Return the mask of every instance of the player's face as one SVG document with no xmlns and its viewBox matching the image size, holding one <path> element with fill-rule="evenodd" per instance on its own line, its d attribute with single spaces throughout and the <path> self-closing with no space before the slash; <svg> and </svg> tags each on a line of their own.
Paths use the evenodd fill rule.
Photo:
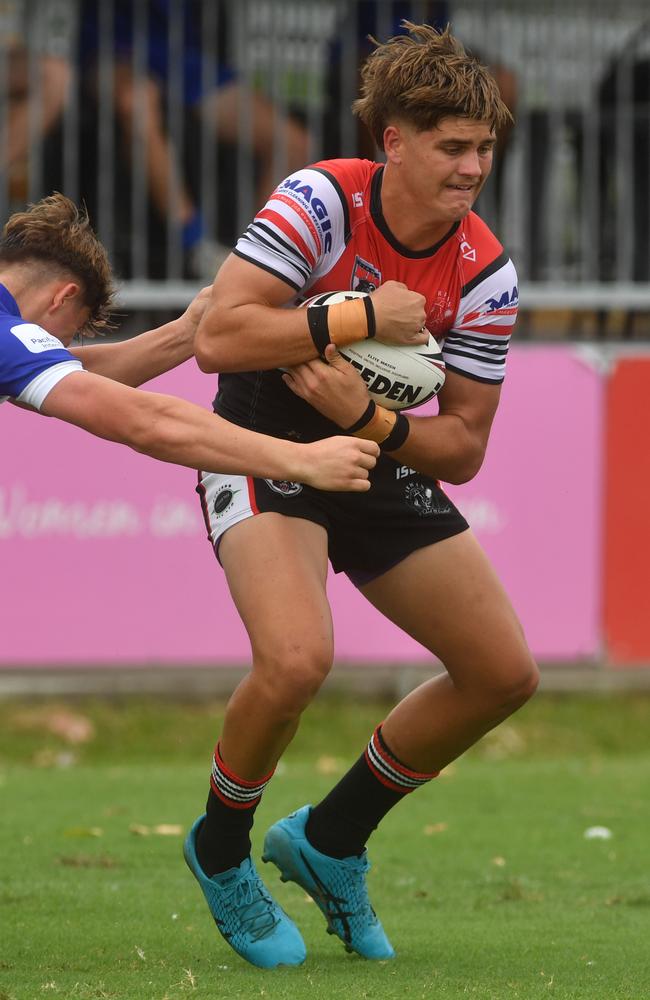
<svg viewBox="0 0 650 1000">
<path fill-rule="evenodd" d="M 399 145 L 398 150 L 401 179 L 412 195 L 416 197 L 423 210 L 433 221 L 454 222 L 464 217 L 470 210 L 491 170 L 496 137 L 490 123 L 461 118 L 444 118 L 433 130 L 418 132 L 408 126 L 399 125 Z"/>
</svg>

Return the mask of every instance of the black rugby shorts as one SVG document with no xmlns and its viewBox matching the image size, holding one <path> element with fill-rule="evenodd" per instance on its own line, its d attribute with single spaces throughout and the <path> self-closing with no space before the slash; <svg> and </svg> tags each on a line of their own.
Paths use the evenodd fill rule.
<svg viewBox="0 0 650 1000">
<path fill-rule="evenodd" d="M 467 522 L 435 480 L 398 463 L 383 454 L 371 474 L 371 489 L 364 493 L 327 493 L 297 483 L 209 473 L 200 474 L 198 488 L 209 537 L 217 555 L 220 539 L 228 528 L 251 516 L 266 512 L 275 512 L 321 524 L 327 530 L 329 557 L 335 572 L 344 572 L 356 586 L 362 586 L 396 565 L 413 551 L 462 532 L 468 528 Z"/>
</svg>

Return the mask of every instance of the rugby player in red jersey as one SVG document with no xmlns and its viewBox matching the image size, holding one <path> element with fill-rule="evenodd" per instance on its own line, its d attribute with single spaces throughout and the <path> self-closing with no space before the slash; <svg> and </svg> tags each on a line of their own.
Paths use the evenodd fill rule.
<svg viewBox="0 0 650 1000">
<path fill-rule="evenodd" d="M 221 373 L 215 410 L 236 424 L 293 440 L 315 440 L 337 429 L 378 442 L 382 453 L 364 496 L 329 496 L 290 482 L 242 478 L 239 492 L 220 503 L 223 478 L 205 474 L 200 489 L 210 537 L 251 640 L 253 665 L 230 699 L 213 762 L 207 809 L 188 834 L 184 853 L 221 932 L 235 950 L 256 965 L 299 964 L 306 954 L 302 936 L 260 880 L 250 854 L 249 834 L 256 806 L 305 709 L 328 673 L 333 659 L 332 621 L 325 589 L 328 558 L 337 572 L 343 571 L 378 610 L 441 659 L 446 671 L 411 692 L 380 722 L 357 762 L 320 804 L 300 808 L 267 831 L 263 856 L 310 893 L 345 946 L 368 958 L 387 959 L 395 953 L 368 899 L 365 881 L 367 839 L 386 813 L 524 703 L 535 691 L 538 674 L 512 606 L 471 530 L 437 482 L 459 484 L 474 478 L 482 463 L 498 401 L 517 304 L 517 274 L 503 247 L 471 208 L 491 170 L 496 129 L 509 116 L 492 77 L 448 32 L 406 22 L 407 33 L 378 46 L 363 68 L 361 97 L 352 105 L 385 154 L 385 164 L 344 158 L 313 164 L 285 179 L 258 213 L 215 279 L 211 301 L 197 330 L 196 355 L 202 370 Z M 401 345 L 425 342 L 427 327 L 441 343 L 448 373 L 436 416 L 398 415 L 370 402 L 364 381 L 335 349 L 366 336 Z M 316 310 L 288 308 L 310 295 L 349 288 L 370 291 L 370 295 Z"/>
</svg>

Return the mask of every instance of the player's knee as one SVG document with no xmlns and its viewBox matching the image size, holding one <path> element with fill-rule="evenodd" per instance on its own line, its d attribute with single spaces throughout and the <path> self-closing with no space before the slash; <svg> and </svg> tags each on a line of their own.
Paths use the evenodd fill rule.
<svg viewBox="0 0 650 1000">
<path fill-rule="evenodd" d="M 510 663 L 507 668 L 499 677 L 494 684 L 493 695 L 503 708 L 512 712 L 523 706 L 534 694 L 537 689 L 539 681 L 539 671 L 534 659 L 530 655 L 519 658 Z"/>
<path fill-rule="evenodd" d="M 257 666 L 262 668 L 267 681 L 269 696 L 276 704 L 280 712 L 288 718 L 294 718 L 302 712 L 315 696 L 328 674 L 332 664 L 333 653 L 330 643 L 324 642 L 306 646 L 300 644 L 280 646 L 271 654 L 265 654 L 263 665 L 258 660 Z"/>
</svg>

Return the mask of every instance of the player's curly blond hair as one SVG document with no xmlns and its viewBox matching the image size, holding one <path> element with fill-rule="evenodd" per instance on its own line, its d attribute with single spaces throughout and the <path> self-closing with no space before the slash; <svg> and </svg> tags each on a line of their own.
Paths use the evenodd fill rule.
<svg viewBox="0 0 650 1000">
<path fill-rule="evenodd" d="M 38 262 L 47 268 L 70 275 L 80 281 L 83 289 L 83 302 L 91 309 L 85 332 L 100 331 L 109 325 L 110 311 L 115 291 L 111 268 L 106 250 L 92 229 L 87 214 L 61 193 L 56 192 L 29 206 L 26 211 L 14 213 L 7 221 L 0 237 L 0 265 L 8 264 Z"/>
<path fill-rule="evenodd" d="M 487 68 L 465 50 L 459 40 L 452 35 L 449 26 L 442 32 L 427 24 L 417 25 L 405 19 L 402 24 L 408 31 L 408 35 L 397 35 L 382 44 L 371 38 L 376 47 L 361 69 L 361 96 L 352 104 L 352 110 L 366 125 L 379 148 L 384 149 L 383 134 L 388 124 L 395 121 L 405 121 L 419 131 L 427 131 L 435 127 L 443 117 L 459 117 L 488 122 L 495 128 L 513 119 L 501 97 L 497 84 Z"/>
</svg>

